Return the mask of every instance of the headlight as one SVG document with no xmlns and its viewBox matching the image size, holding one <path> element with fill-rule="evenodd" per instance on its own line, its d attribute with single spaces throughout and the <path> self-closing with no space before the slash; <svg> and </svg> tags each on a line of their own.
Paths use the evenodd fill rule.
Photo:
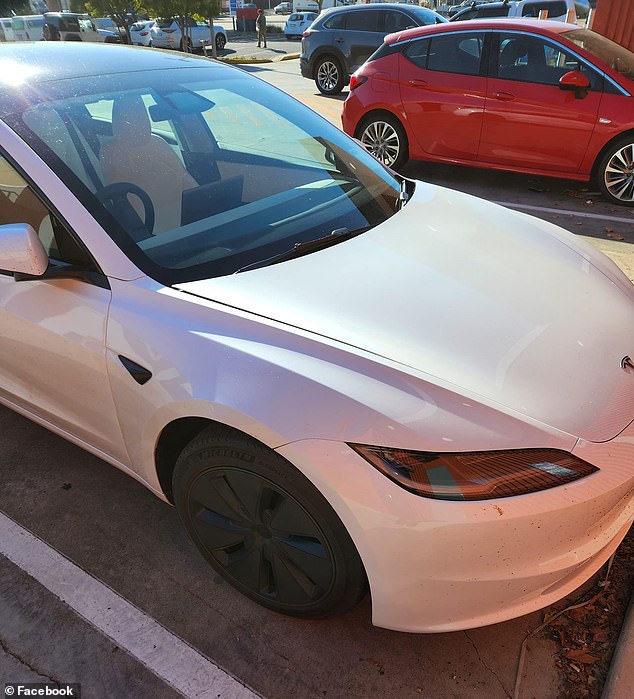
<svg viewBox="0 0 634 699">
<path fill-rule="evenodd" d="M 349 443 L 350 447 L 386 476 L 404 488 L 420 496 L 444 500 L 484 500 L 515 496 L 543 490 L 576 480 L 598 471 L 596 467 L 566 452 L 552 449 L 536 449 L 451 453 L 441 453 L 410 451 Z"/>
</svg>

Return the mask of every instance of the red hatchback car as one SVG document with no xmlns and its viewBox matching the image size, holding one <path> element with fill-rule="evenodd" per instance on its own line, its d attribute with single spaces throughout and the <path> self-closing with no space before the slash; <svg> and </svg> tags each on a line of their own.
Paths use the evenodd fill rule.
<svg viewBox="0 0 634 699">
<path fill-rule="evenodd" d="M 581 180 L 596 176 L 604 195 L 613 202 L 634 207 L 634 54 L 597 33 L 568 24 L 533 20 L 495 20 L 450 23 L 416 28 L 387 36 L 384 43 L 352 77 L 342 116 L 344 131 L 360 140 L 380 161 L 396 170 L 409 159 L 428 160 Z"/>
</svg>

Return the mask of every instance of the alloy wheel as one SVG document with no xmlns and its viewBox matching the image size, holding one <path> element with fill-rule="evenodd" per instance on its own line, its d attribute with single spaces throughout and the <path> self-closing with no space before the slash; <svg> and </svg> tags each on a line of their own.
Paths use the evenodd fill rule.
<svg viewBox="0 0 634 699">
<path fill-rule="evenodd" d="M 337 64 L 330 60 L 323 60 L 320 64 L 317 70 L 317 75 L 316 80 L 318 88 L 323 92 L 327 94 L 339 91 L 341 89 L 340 85 L 341 79 L 340 70 Z"/>
<path fill-rule="evenodd" d="M 634 143 L 628 143 L 614 152 L 607 162 L 603 173 L 605 188 L 610 196 L 623 203 L 629 203 L 634 202 Z"/>
<path fill-rule="evenodd" d="M 361 134 L 360 140 L 366 149 L 382 163 L 390 167 L 394 165 L 401 155 L 402 147 L 401 139 L 397 131 L 392 124 L 382 120 L 378 120 L 370 123 L 365 127 Z"/>
</svg>

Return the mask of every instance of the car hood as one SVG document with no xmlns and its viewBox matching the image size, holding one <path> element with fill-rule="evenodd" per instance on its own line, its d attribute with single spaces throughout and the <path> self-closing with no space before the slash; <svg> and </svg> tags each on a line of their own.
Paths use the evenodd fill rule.
<svg viewBox="0 0 634 699">
<path fill-rule="evenodd" d="M 516 412 L 588 441 L 605 441 L 618 434 L 634 417 L 634 375 L 621 366 L 624 356 L 634 356 L 634 287 L 609 260 L 578 238 L 546 222 L 444 188 L 418 183 L 413 197 L 400 212 L 367 233 L 318 252 L 272 266 L 225 277 L 179 284 L 181 290 L 331 339 L 399 363 L 432 381 L 453 385 L 464 394 Z"/>
</svg>

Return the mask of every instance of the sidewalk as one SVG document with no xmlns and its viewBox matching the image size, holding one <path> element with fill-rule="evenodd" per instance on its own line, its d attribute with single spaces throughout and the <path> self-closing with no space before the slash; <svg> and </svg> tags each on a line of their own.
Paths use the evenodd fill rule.
<svg viewBox="0 0 634 699">
<path fill-rule="evenodd" d="M 283 34 L 273 34 L 267 35 L 267 48 L 257 48 L 257 38 L 254 33 L 241 33 L 228 30 L 227 35 L 228 39 L 226 48 L 218 53 L 218 60 L 230 63 L 261 63 L 295 59 L 299 57 L 301 50 L 301 41 L 289 41 Z M 211 47 L 207 47 L 207 55 L 211 58 Z"/>
</svg>

